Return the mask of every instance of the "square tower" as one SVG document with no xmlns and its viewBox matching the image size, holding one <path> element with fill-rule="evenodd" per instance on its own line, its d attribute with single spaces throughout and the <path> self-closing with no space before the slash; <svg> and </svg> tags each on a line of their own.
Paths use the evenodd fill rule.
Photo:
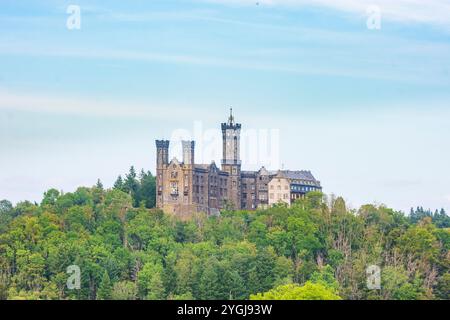
<svg viewBox="0 0 450 320">
<path fill-rule="evenodd" d="M 162 208 L 164 201 L 164 194 L 165 182 L 164 180 L 165 172 L 169 163 L 168 157 L 169 155 L 169 140 L 156 140 L 157 155 L 156 166 L 156 205 L 158 208 Z"/>
<path fill-rule="evenodd" d="M 221 128 L 222 128 L 223 146 L 222 170 L 229 173 L 229 178 L 228 199 L 236 210 L 241 208 L 241 171 L 240 148 L 240 136 L 241 124 L 235 123 L 234 117 L 232 113 L 232 109 L 230 109 L 230 115 L 227 123 L 222 123 Z"/>
</svg>

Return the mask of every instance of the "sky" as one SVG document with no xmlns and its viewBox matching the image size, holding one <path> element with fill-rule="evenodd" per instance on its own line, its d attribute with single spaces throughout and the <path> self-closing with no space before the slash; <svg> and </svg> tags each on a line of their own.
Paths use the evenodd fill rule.
<svg viewBox="0 0 450 320">
<path fill-rule="evenodd" d="M 28 200 L 40 202 L 44 192 L 53 187 L 70 193 L 80 186 L 92 186 L 99 178 L 107 188 L 133 164 L 137 169 L 155 170 L 155 139 L 171 139 L 171 155 L 180 159 L 179 138 L 195 138 L 197 162 L 220 162 L 220 123 L 226 121 L 230 107 L 243 128 L 243 170 L 253 170 L 263 165 L 270 169 L 310 170 L 322 184 L 325 193 L 342 196 L 353 209 L 365 203 L 382 204 L 408 213 L 411 207 L 450 209 L 450 0 L 436 0 L 316 0 L 248 0 L 56 1 L 28 1 L 2 0 L 0 7 L 0 198 L 15 202 Z M 72 22 L 77 21 L 73 6 L 80 9 L 79 29 Z"/>
</svg>

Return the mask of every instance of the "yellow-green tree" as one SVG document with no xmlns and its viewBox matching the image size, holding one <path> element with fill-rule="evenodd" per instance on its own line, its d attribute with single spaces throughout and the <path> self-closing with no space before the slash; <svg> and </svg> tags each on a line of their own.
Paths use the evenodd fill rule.
<svg viewBox="0 0 450 320">
<path fill-rule="evenodd" d="M 290 284 L 279 286 L 267 292 L 263 293 L 259 293 L 255 295 L 250 295 L 250 300 L 341 300 L 341 297 L 337 295 L 334 291 L 328 288 L 321 284 L 308 281 L 302 286 L 295 284 Z"/>
</svg>

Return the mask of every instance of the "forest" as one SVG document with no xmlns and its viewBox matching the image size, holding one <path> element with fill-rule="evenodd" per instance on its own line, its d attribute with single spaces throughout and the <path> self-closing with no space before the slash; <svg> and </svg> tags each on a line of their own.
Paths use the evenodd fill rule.
<svg viewBox="0 0 450 320">
<path fill-rule="evenodd" d="M 392 300 L 449 299 L 450 287 L 450 219 L 444 210 L 433 212 L 422 208 L 412 209 L 408 215 L 381 205 L 365 205 L 356 210 L 347 208 L 344 198 L 312 192 L 289 207 L 281 204 L 265 210 L 249 211 L 222 211 L 220 215 L 209 217 L 204 214 L 197 214 L 187 221 L 182 221 L 155 208 L 155 177 L 149 172 L 136 173 L 133 167 L 124 177 L 120 176 L 112 188 L 106 189 L 99 180 L 94 187 L 81 187 L 73 192 L 64 192 L 53 189 L 46 191 L 40 204 L 24 201 L 14 205 L 6 200 L 0 201 L 0 299 L 162 300 L 260 299 L 329 300 L 351 299 Z M 367 285 L 367 268 L 372 265 L 379 266 L 381 272 L 380 287 L 375 289 Z M 74 289 L 67 286 L 69 265 L 80 268 L 80 287 Z"/>
</svg>

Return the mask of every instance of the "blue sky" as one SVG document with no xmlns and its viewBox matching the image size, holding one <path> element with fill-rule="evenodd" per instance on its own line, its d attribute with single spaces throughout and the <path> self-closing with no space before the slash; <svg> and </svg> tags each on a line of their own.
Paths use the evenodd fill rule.
<svg viewBox="0 0 450 320">
<path fill-rule="evenodd" d="M 450 1 L 376 0 L 309 1 L 305 0 L 229 1 L 174 0 L 130 1 L 17 1 L 3 0 L 0 10 L 0 197 L 15 202 L 26 199 L 39 201 L 44 191 L 52 186 L 69 192 L 81 185 L 93 185 L 98 177 L 108 186 L 131 165 L 154 171 L 155 161 L 154 138 L 171 138 L 175 130 L 183 129 L 191 131 L 199 120 L 205 129 L 217 128 L 227 117 L 229 107 L 233 106 L 237 120 L 246 128 L 280 130 L 279 159 L 285 168 L 311 170 L 322 182 L 325 192 L 341 195 L 354 207 L 367 203 L 382 203 L 406 212 L 412 206 L 450 209 Z M 368 5 L 378 5 L 381 11 L 381 30 L 369 30 L 366 25 Z M 78 5 L 81 10 L 81 30 L 67 30 L 68 5 Z M 220 154 L 214 154 L 213 159 L 219 162 Z"/>
</svg>

